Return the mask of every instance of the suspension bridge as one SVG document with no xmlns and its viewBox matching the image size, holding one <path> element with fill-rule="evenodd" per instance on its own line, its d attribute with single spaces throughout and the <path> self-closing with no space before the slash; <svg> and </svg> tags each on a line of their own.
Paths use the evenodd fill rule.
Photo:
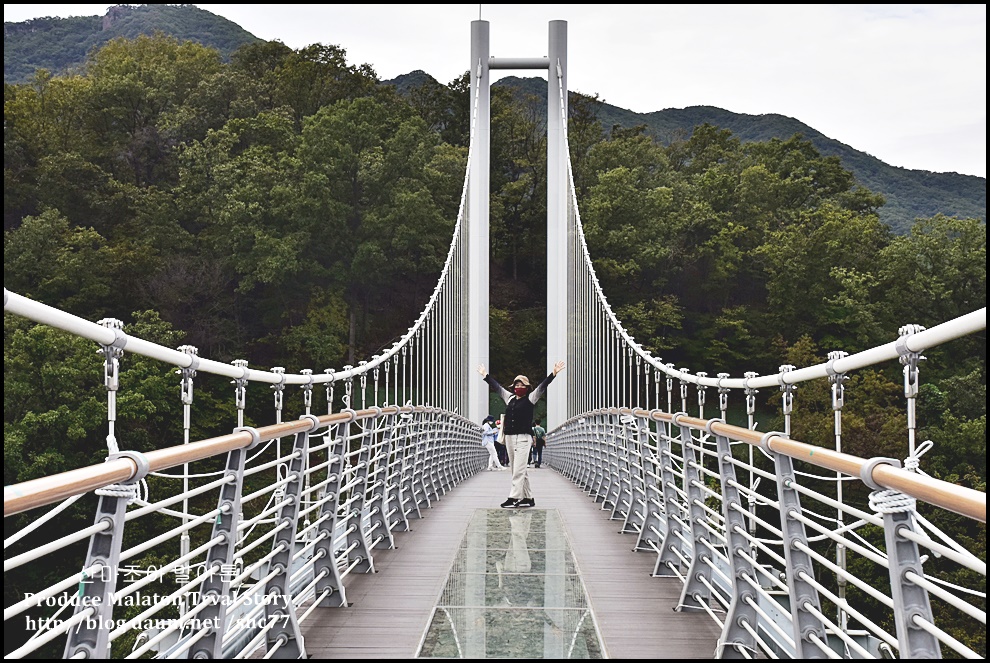
<svg viewBox="0 0 990 663">
<path fill-rule="evenodd" d="M 781 367 L 774 375 L 692 372 L 656 358 L 627 333 L 599 286 L 586 245 L 567 153 L 567 22 L 550 22 L 547 57 L 491 58 L 487 21 L 471 24 L 471 140 L 460 210 L 444 267 L 429 301 L 406 334 L 383 353 L 339 369 L 258 370 L 245 359 L 227 363 L 200 357 L 195 347 L 168 348 L 128 334 L 119 319 L 88 321 L 4 289 L 4 311 L 91 340 L 103 355 L 108 430 L 106 462 L 4 487 L 4 517 L 28 514 L 24 527 L 5 537 L 5 658 L 38 657 L 58 646 L 66 658 L 716 658 L 984 658 L 964 635 L 985 633 L 985 560 L 935 525 L 944 514 L 963 521 L 973 533 L 985 531 L 986 493 L 932 478 L 922 470 L 929 443 L 916 441 L 920 361 L 925 350 L 986 330 L 985 308 L 927 329 L 906 321 L 887 344 L 852 354 L 834 350 L 825 364 Z M 490 364 L 488 318 L 489 72 L 498 69 L 544 69 L 548 79 L 547 321 L 547 368 L 564 358 L 568 367 L 547 390 L 548 435 L 543 467 L 530 473 L 537 502 L 533 509 L 498 509 L 509 489 L 507 472 L 488 472 L 479 423 L 488 411 L 488 388 L 474 370 Z M 182 444 L 143 453 L 126 449 L 126 432 L 115 429 L 121 360 L 132 352 L 177 370 L 184 415 Z M 907 424 L 901 458 L 861 458 L 842 452 L 844 384 L 855 371 L 891 363 L 902 366 Z M 238 416 L 227 435 L 194 441 L 190 434 L 195 379 L 203 372 L 231 379 Z M 797 384 L 823 380 L 831 390 L 834 446 L 813 445 L 790 437 Z M 89 497 L 96 506 L 92 525 L 40 543 L 36 534 L 78 500 Z M 760 390 L 780 393 L 783 431 L 760 431 L 756 417 Z M 275 395 L 271 425 L 245 426 L 244 409 L 259 387 Z M 79 571 L 29 587 L 50 561 L 68 556 Z M 283 397 L 289 388 L 303 390 L 303 412 L 286 412 Z M 728 424 L 730 401 L 745 407 L 747 425 Z M 927 570 L 935 559 L 959 572 L 939 577 Z M 152 551 L 156 566 L 136 564 Z"/>
</svg>

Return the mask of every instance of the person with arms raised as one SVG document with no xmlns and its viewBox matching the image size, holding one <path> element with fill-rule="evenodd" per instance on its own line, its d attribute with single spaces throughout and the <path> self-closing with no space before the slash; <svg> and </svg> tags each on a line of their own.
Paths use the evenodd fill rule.
<svg viewBox="0 0 990 663">
<path fill-rule="evenodd" d="M 484 365 L 479 365 L 478 372 L 507 405 L 503 424 L 505 428 L 504 439 L 508 451 L 512 477 L 510 495 L 500 506 L 504 508 L 519 508 L 535 506 L 527 471 L 527 466 L 533 438 L 532 427 L 535 406 L 557 374 L 566 368 L 563 361 L 557 361 L 552 371 L 540 384 L 533 389 L 528 378 L 524 375 L 518 375 L 514 378 L 511 391 L 507 390 L 490 375 Z"/>
</svg>

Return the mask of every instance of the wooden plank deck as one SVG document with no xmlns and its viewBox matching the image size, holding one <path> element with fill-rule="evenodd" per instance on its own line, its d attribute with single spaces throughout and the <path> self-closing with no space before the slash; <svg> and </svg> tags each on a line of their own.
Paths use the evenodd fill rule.
<svg viewBox="0 0 990 663">
<path fill-rule="evenodd" d="M 410 521 L 413 531 L 395 534 L 397 549 L 376 551 L 374 574 L 352 575 L 345 579 L 347 608 L 317 609 L 302 626 L 307 652 L 312 658 L 411 658 L 415 657 L 469 522 L 477 509 L 496 509 L 509 492 L 509 472 L 483 472 L 463 482 L 423 512 L 423 519 Z M 555 509 L 560 513 L 609 658 L 713 658 L 719 627 L 706 614 L 674 612 L 682 586 L 677 578 L 651 578 L 656 555 L 650 552 L 633 552 L 634 535 L 617 533 L 622 522 L 608 520 L 608 513 L 567 479 L 547 467 L 529 470 L 537 508 Z"/>
</svg>

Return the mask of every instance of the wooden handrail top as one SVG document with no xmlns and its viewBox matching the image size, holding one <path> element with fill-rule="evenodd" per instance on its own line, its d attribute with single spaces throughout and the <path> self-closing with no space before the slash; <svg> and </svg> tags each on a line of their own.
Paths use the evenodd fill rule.
<svg viewBox="0 0 990 663">
<path fill-rule="evenodd" d="M 140 471 L 137 462 L 129 457 L 120 457 L 107 462 L 35 479 L 4 487 L 4 518 L 117 483 L 128 482 Z M 147 461 L 151 472 L 156 472 L 221 454 L 253 444 L 254 436 L 248 429 L 204 440 L 152 451 L 142 454 Z M 387 415 L 438 412 L 440 408 L 407 405 L 378 407 L 359 410 L 348 410 L 317 416 L 321 427 Z M 262 442 L 316 429 L 310 417 L 254 429 Z"/>
<path fill-rule="evenodd" d="M 755 446 L 762 446 L 766 435 L 766 446 L 771 450 L 825 469 L 861 477 L 865 467 L 870 467 L 870 477 L 876 484 L 981 522 L 986 523 L 986 493 L 906 470 L 888 463 L 881 463 L 787 438 L 783 433 L 766 433 L 728 424 L 719 419 L 708 420 L 677 413 L 673 414 L 657 410 L 621 408 L 609 408 L 592 411 L 580 417 L 597 414 L 630 415 L 655 421 L 660 421 L 720 435 Z M 566 426 L 577 421 L 578 417 L 565 423 Z"/>
</svg>

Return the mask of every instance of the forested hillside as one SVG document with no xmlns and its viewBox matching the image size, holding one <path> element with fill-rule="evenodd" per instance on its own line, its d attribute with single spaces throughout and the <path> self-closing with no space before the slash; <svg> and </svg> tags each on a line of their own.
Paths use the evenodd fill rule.
<svg viewBox="0 0 990 663">
<path fill-rule="evenodd" d="M 402 334 L 424 305 L 442 265 L 458 210 L 467 148 L 467 80 L 463 77 L 446 85 L 426 80 L 403 96 L 368 67 L 348 64 L 342 48 L 317 44 L 297 51 L 278 43 L 258 42 L 238 49 L 227 64 L 216 49 L 161 36 L 113 40 L 94 54 L 84 76 L 45 76 L 29 84 L 5 85 L 5 287 L 93 320 L 109 316 L 152 322 L 219 361 L 245 357 L 260 366 L 335 368 L 369 356 Z M 985 223 L 937 216 L 917 223 L 909 234 L 895 235 L 877 217 L 883 198 L 859 186 L 837 157 L 824 155 L 802 137 L 745 143 L 728 130 L 703 123 L 690 137 L 659 145 L 641 128 L 604 130 L 591 99 L 574 97 L 570 132 L 575 176 L 588 242 L 605 290 L 633 336 L 672 362 L 706 371 L 774 370 L 806 338 L 821 352 L 837 346 L 851 352 L 888 341 L 906 321 L 930 326 L 985 305 Z M 503 87 L 493 94 L 492 251 L 492 357 L 538 374 L 544 362 L 545 144 L 541 119 Z M 985 349 L 961 343 L 960 362 L 984 356 Z"/>
<path fill-rule="evenodd" d="M 950 173 L 938 173 L 893 167 L 870 155 L 828 137 L 796 119 L 774 114 L 752 116 L 704 106 L 636 113 L 595 99 L 595 114 L 607 132 L 616 126 L 627 130 L 642 125 L 648 134 L 665 146 L 689 136 L 698 125 L 709 124 L 727 129 L 744 142 L 758 142 L 776 139 L 785 140 L 797 134 L 810 141 L 823 156 L 839 156 L 842 166 L 853 173 L 857 184 L 883 196 L 885 202 L 879 209 L 879 218 L 898 234 L 906 234 L 917 219 L 939 215 L 986 220 L 986 178 Z M 28 83 L 38 68 L 60 75 L 81 70 L 90 51 L 116 37 L 150 36 L 159 32 L 183 41 L 189 40 L 219 50 L 225 62 L 238 47 L 261 41 L 233 22 L 192 5 L 119 5 L 110 8 L 105 16 L 36 19 L 18 23 L 5 23 L 4 82 Z M 496 86 L 509 87 L 520 100 L 531 96 L 539 113 L 545 108 L 546 88 L 545 79 L 508 77 L 496 82 Z M 403 93 L 432 77 L 420 70 L 387 82 Z"/>
<path fill-rule="evenodd" d="M 26 84 L 5 84 L 4 282 L 7 289 L 89 319 L 122 318 L 128 333 L 172 347 L 188 343 L 213 360 L 249 359 L 252 368 L 323 371 L 369 357 L 406 331 L 428 300 L 442 267 L 458 213 L 468 148 L 468 80 L 422 81 L 402 94 L 366 66 L 349 65 L 343 48 L 318 44 L 296 50 L 274 41 L 245 44 L 226 60 L 216 48 L 159 35 L 114 39 L 93 53 L 82 75 L 43 75 Z M 747 142 L 727 129 L 704 123 L 691 133 L 662 145 L 641 128 L 603 127 L 593 98 L 572 99 L 569 133 L 576 188 L 587 241 L 601 285 L 630 334 L 661 358 L 694 371 L 774 374 L 781 364 L 810 365 L 835 348 L 853 352 L 892 341 L 903 324 L 935 325 L 986 305 L 986 226 L 982 220 L 935 215 L 896 235 L 879 217 L 884 198 L 861 186 L 841 161 L 800 136 Z M 491 363 L 533 376 L 545 367 L 546 144 L 543 116 L 501 86 L 493 91 L 491 202 Z M 106 457 L 106 398 L 100 357 L 92 343 L 4 314 L 5 483 L 12 483 L 101 461 Z M 985 336 L 956 341 L 929 353 L 923 374 L 919 436 L 936 442 L 925 469 L 941 478 L 985 490 Z M 124 353 L 116 423 L 129 448 L 141 451 L 176 444 L 182 418 L 177 376 L 165 366 Z M 905 420 L 899 366 L 855 375 L 847 387 L 869 398 L 850 399 L 843 413 L 844 451 L 861 456 L 903 456 Z M 234 410 L 229 382 L 202 375 L 193 408 L 193 439 L 229 432 Z M 830 445 L 831 413 L 827 392 L 808 387 L 793 420 L 796 438 Z M 270 423 L 270 395 L 251 395 L 248 425 Z M 87 522 L 92 512 L 69 509 L 63 518 Z M 300 393 L 286 393 L 286 409 L 299 412 Z M 970 535 L 985 542 L 985 529 Z"/>
<path fill-rule="evenodd" d="M 215 48 L 227 59 L 241 45 L 261 41 L 236 24 L 222 17 L 191 5 L 147 4 L 143 5 L 118 5 L 110 8 L 104 16 L 78 16 L 66 18 L 46 17 L 20 22 L 5 22 L 4 57 L 4 82 L 27 83 L 39 68 L 58 74 L 80 71 L 90 51 L 118 37 L 133 38 L 158 32 L 184 41 L 189 40 Z"/>
<path fill-rule="evenodd" d="M 915 220 L 941 214 L 948 216 L 986 220 L 986 179 L 970 175 L 913 170 L 890 166 L 879 159 L 829 137 L 796 119 L 777 114 L 749 115 L 706 106 L 696 106 L 680 109 L 666 109 L 648 113 L 637 113 L 594 99 L 595 114 L 607 131 L 615 127 L 626 129 L 644 126 L 646 133 L 665 145 L 685 139 L 700 125 L 710 124 L 730 131 L 743 142 L 760 142 L 775 139 L 785 140 L 797 134 L 811 142 L 822 155 L 839 157 L 843 167 L 853 173 L 856 183 L 884 197 L 884 205 L 878 209 L 880 218 L 898 234 L 908 233 Z M 545 108 L 547 90 L 545 79 L 507 77 L 494 85 L 508 87 L 518 94 L 534 99 L 534 107 Z"/>
</svg>

